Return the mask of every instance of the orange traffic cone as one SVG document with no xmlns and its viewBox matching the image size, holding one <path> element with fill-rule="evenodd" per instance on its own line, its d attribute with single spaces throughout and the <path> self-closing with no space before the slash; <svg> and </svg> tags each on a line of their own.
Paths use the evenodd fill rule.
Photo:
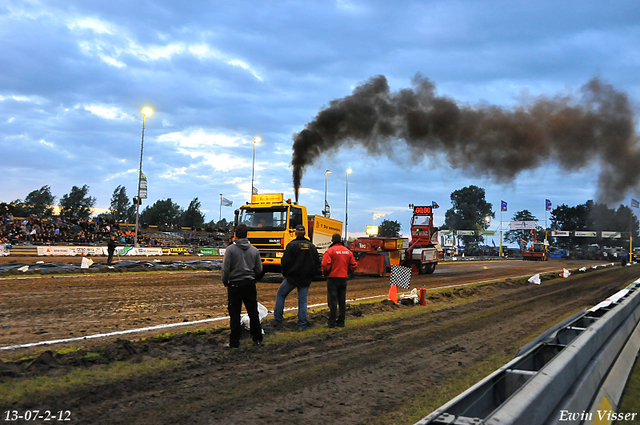
<svg viewBox="0 0 640 425">
<path fill-rule="evenodd" d="M 395 284 L 391 284 L 393 285 L 390 285 L 390 290 L 388 295 L 388 299 L 392 301 L 397 304 L 398 297 L 397 296 L 397 287 Z"/>
</svg>

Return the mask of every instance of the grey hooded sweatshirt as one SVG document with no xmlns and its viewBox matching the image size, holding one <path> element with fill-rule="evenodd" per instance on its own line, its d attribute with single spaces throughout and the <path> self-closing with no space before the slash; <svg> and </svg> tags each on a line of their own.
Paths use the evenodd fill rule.
<svg viewBox="0 0 640 425">
<path fill-rule="evenodd" d="M 251 245 L 248 239 L 243 238 L 237 240 L 226 249 L 222 269 L 222 282 L 226 287 L 230 283 L 243 281 L 247 279 L 254 279 L 262 273 L 262 265 L 259 252 L 256 248 Z"/>
</svg>

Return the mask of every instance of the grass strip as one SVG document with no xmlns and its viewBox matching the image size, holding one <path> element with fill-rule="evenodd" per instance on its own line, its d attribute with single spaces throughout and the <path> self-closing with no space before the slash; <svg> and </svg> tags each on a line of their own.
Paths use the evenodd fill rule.
<svg viewBox="0 0 640 425">
<path fill-rule="evenodd" d="M 551 327 L 581 310 L 577 309 L 547 323 L 518 341 L 510 347 L 505 347 L 502 352 L 467 367 L 434 387 L 427 389 L 410 400 L 398 406 L 398 408 L 379 417 L 372 425 L 387 425 L 414 424 L 432 412 L 469 388 L 513 359 L 519 348 L 535 338 Z"/>
<path fill-rule="evenodd" d="M 640 412 L 640 357 L 637 357 L 633 368 L 628 380 L 617 412 L 624 413 L 629 413 Z M 615 424 L 628 424 L 628 421 L 616 421 Z"/>
<path fill-rule="evenodd" d="M 123 362 L 117 362 L 101 367 L 86 369 L 77 369 L 64 376 L 40 376 L 35 378 L 17 381 L 10 381 L 0 382 L 0 392 L 4 402 L 9 403 L 29 404 L 48 397 L 59 396 L 79 389 L 84 386 L 97 386 L 121 380 L 140 377 L 176 367 L 180 363 L 174 360 L 156 359 L 139 363 Z"/>
</svg>

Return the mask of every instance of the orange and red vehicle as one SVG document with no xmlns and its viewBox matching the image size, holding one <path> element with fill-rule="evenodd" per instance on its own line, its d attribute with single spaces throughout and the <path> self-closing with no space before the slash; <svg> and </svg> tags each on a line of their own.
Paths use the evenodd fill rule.
<svg viewBox="0 0 640 425">
<path fill-rule="evenodd" d="M 400 265 L 411 268 L 413 274 L 430 274 L 434 272 L 438 262 L 444 258 L 443 250 L 437 239 L 438 228 L 433 225 L 433 212 L 431 206 L 412 206 L 413 210 L 411 221 L 411 239 L 395 237 L 365 237 L 356 239 L 351 245 L 357 263 L 356 274 L 374 274 L 380 276 L 385 276 L 389 274 L 392 265 Z"/>
</svg>

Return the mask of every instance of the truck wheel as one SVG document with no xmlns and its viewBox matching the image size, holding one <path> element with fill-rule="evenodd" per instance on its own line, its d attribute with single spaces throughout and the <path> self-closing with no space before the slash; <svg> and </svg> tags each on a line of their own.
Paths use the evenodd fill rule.
<svg viewBox="0 0 640 425">
<path fill-rule="evenodd" d="M 421 264 L 419 268 L 419 274 L 427 274 L 429 269 L 430 264 Z"/>
<path fill-rule="evenodd" d="M 430 274 L 434 273 L 437 263 L 433 263 L 426 266 L 428 266 L 426 273 L 428 274 Z"/>
</svg>

